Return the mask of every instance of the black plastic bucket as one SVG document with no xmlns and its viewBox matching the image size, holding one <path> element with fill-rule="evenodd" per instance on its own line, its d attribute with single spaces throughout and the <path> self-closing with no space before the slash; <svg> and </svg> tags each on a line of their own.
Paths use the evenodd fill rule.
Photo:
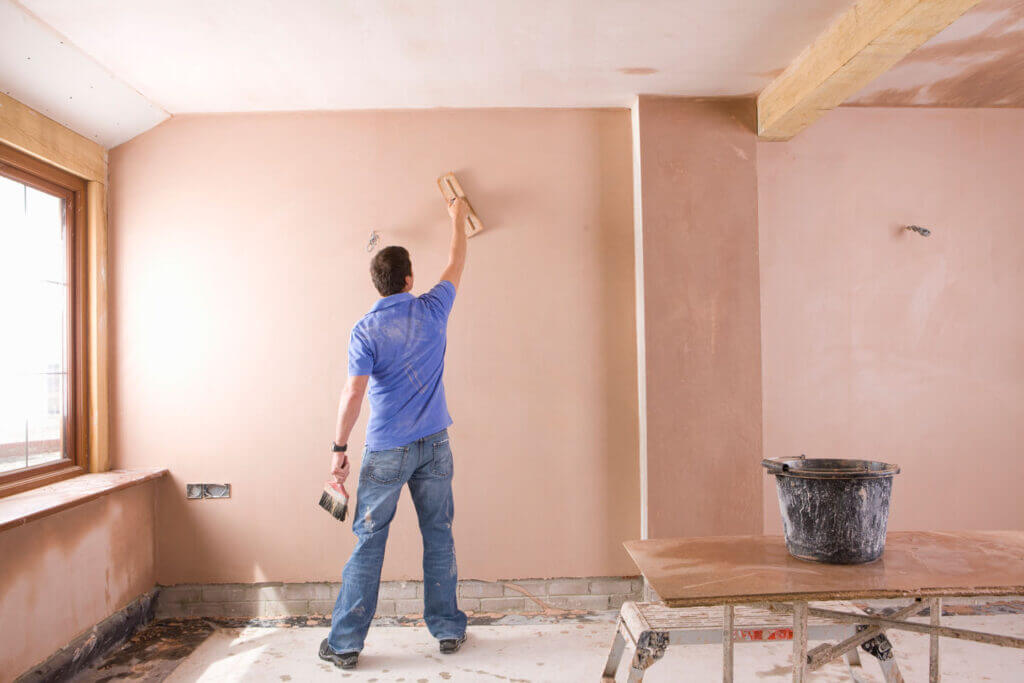
<svg viewBox="0 0 1024 683">
<path fill-rule="evenodd" d="M 884 548 L 893 476 L 901 471 L 898 466 L 881 462 L 846 459 L 808 459 L 802 456 L 798 458 L 763 460 L 762 465 L 775 476 L 787 548 L 797 559 L 836 564 L 856 564 L 874 561 L 880 557 Z"/>
</svg>

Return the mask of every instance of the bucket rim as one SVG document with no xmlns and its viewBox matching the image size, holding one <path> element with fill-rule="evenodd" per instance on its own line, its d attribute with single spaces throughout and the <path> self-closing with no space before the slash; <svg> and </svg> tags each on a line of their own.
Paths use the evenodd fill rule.
<svg viewBox="0 0 1024 683">
<path fill-rule="evenodd" d="M 802 455 L 798 457 L 786 457 L 762 460 L 762 466 L 766 468 L 768 474 L 791 477 L 810 479 L 853 479 L 890 478 L 900 472 L 900 467 L 894 464 L 877 461 L 858 459 L 826 458 L 807 458 Z M 800 466 L 817 461 L 858 463 L 858 465 L 835 468 L 821 467 L 809 469 Z M 871 465 L 880 466 L 872 468 Z"/>
</svg>

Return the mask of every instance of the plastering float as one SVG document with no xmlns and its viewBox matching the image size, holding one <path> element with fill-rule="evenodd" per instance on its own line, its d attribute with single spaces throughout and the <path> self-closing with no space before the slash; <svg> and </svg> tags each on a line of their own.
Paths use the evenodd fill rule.
<svg viewBox="0 0 1024 683">
<path fill-rule="evenodd" d="M 465 230 L 467 237 L 472 237 L 482 231 L 483 227 L 482 223 L 469 202 L 462 188 L 454 174 L 450 172 L 440 176 L 436 181 L 446 202 L 450 202 L 454 197 L 464 198 L 469 208 L 468 220 L 465 225 Z"/>
</svg>

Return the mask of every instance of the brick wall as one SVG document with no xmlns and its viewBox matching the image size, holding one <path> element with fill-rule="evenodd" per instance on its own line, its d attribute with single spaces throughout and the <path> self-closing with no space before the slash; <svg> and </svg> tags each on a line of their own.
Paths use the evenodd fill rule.
<svg viewBox="0 0 1024 683">
<path fill-rule="evenodd" d="M 224 617 L 250 617 L 330 615 L 341 583 L 189 584 L 161 587 L 156 609 L 158 618 L 195 616 Z M 550 610 L 571 610 L 594 611 L 617 610 L 625 600 L 639 600 L 643 581 L 637 577 L 586 577 L 579 578 L 535 579 L 489 582 L 468 580 L 459 582 L 459 604 L 464 611 L 475 613 L 529 613 Z M 381 583 L 376 616 L 389 617 L 421 614 L 423 610 L 423 585 L 421 581 L 393 582 Z"/>
</svg>

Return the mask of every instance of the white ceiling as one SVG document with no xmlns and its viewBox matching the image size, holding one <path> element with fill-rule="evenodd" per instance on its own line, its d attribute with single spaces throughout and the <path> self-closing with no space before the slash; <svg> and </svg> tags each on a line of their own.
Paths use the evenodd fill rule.
<svg viewBox="0 0 1024 683">
<path fill-rule="evenodd" d="M 156 109 L 172 113 L 223 111 L 322 110 L 365 108 L 540 106 L 628 106 L 635 93 L 705 96 L 755 94 L 852 0 L 371 0 L 19 0 L 21 5 L 78 47 L 82 62 L 97 62 L 151 102 Z M 5 91 L 31 105 L 46 100 L 48 114 L 112 147 L 156 123 L 136 115 L 133 126 L 109 126 L 104 117 L 125 118 L 126 104 L 111 88 L 109 102 L 82 102 L 75 91 L 75 105 L 57 106 L 82 80 L 53 69 L 8 81 L 12 56 L 4 54 L 1 74 Z M 46 52 L 35 44 L 46 37 L 18 36 L 22 51 Z M 5 21 L 0 36 L 2 43 L 13 30 Z M 75 114 L 89 108 L 95 115 Z"/>
<path fill-rule="evenodd" d="M 90 58 L 51 28 L 8 0 L 0 0 L 0 90 L 49 117 L 107 147 L 130 138 L 164 120 L 169 115 Z"/>
<path fill-rule="evenodd" d="M 0 90 L 111 148 L 175 114 L 197 112 L 454 107 L 555 107 L 628 106 L 636 93 L 693 96 L 755 95 L 854 0 L 323 0 L 0 0 Z M 1024 107 L 1024 40 L 1018 26 L 1024 0 L 985 0 L 975 9 L 852 100 L 861 104 L 946 104 L 956 99 L 975 107 L 1017 85 Z M 963 92 L 988 82 L 988 93 Z"/>
</svg>

